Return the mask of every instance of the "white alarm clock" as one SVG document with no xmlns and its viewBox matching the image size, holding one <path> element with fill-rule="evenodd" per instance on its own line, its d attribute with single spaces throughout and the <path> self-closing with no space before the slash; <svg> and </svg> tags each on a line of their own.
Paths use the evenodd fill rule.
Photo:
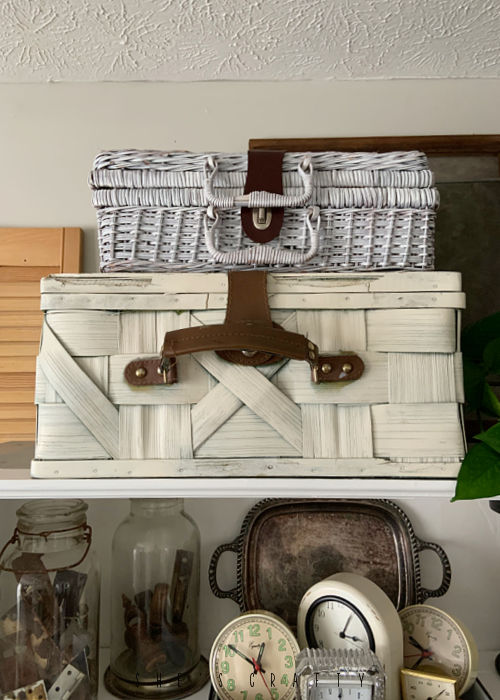
<svg viewBox="0 0 500 700">
<path fill-rule="evenodd" d="M 301 648 L 348 649 L 370 650 L 375 653 L 383 666 L 386 676 L 386 696 L 389 700 L 399 697 L 400 687 L 400 670 L 403 664 L 403 634 L 401 622 L 396 608 L 381 588 L 368 579 L 358 574 L 338 573 L 312 586 L 305 594 L 300 602 L 297 625 L 299 644 Z"/>
</svg>

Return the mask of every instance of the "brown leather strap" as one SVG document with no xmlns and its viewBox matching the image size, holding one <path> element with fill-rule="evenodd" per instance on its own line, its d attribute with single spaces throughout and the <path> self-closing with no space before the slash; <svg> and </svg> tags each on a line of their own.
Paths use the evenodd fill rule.
<svg viewBox="0 0 500 700">
<path fill-rule="evenodd" d="M 317 346 L 302 335 L 256 322 L 245 323 L 231 324 L 227 323 L 207 326 L 187 328 L 169 332 L 166 334 L 162 352 L 163 357 L 171 358 L 187 354 L 211 350 L 234 350 L 257 351 L 298 360 L 305 360 L 312 364 L 316 363 L 318 356 Z"/>
<path fill-rule="evenodd" d="M 264 365 L 279 361 L 283 358 L 305 361 L 311 366 L 313 381 L 317 383 L 358 379 L 364 371 L 363 361 L 356 355 L 319 356 L 317 345 L 301 334 L 289 332 L 272 322 L 267 295 L 266 273 L 261 271 L 229 271 L 228 276 L 228 298 L 225 322 L 221 324 L 187 328 L 166 332 L 160 360 L 153 358 L 135 360 L 127 365 L 124 378 L 132 385 L 170 384 L 177 382 L 176 357 L 183 355 L 205 351 L 215 351 L 226 360 L 243 365 Z"/>
<path fill-rule="evenodd" d="M 243 324 L 247 327 L 249 322 L 262 324 L 268 328 L 279 328 L 278 324 L 273 324 L 268 302 L 267 289 L 267 276 L 265 271 L 252 271 L 248 272 L 230 271 L 228 275 L 228 296 L 226 313 L 224 325 Z M 266 365 L 280 361 L 283 357 L 270 353 L 265 353 L 247 349 L 243 350 L 241 345 L 238 350 L 227 349 L 217 351 L 218 355 L 227 361 L 248 366 Z"/>
<path fill-rule="evenodd" d="M 186 328 L 166 333 L 162 350 L 162 357 L 167 359 L 182 355 L 210 350 L 214 350 L 223 358 L 234 363 L 254 366 L 278 361 L 285 357 L 298 360 L 307 360 L 312 366 L 317 360 L 318 348 L 303 335 L 286 331 L 272 322 L 267 295 L 267 276 L 265 271 L 228 271 L 228 300 L 225 320 L 223 324 Z"/>
<path fill-rule="evenodd" d="M 244 195 L 256 191 L 264 191 L 283 195 L 282 172 L 282 165 L 284 153 L 280 151 L 249 151 L 246 183 L 244 190 Z M 250 239 L 259 244 L 267 243 L 278 236 L 282 226 L 284 214 L 284 208 L 275 208 L 258 210 L 242 207 L 241 212 L 241 218 L 243 230 Z M 258 220 L 259 212 L 263 218 L 262 228 L 255 225 Z"/>
</svg>

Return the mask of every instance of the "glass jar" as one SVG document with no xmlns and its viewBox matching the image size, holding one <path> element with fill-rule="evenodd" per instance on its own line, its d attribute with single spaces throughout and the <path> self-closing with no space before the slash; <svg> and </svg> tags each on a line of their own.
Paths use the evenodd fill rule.
<svg viewBox="0 0 500 700">
<path fill-rule="evenodd" d="M 200 534 L 195 522 L 183 512 L 183 499 L 133 499 L 131 503 L 130 513 L 119 526 L 113 538 L 111 585 L 111 651 L 110 666 L 105 676 L 105 683 L 109 691 L 120 697 L 156 696 L 163 697 L 182 697 L 196 691 L 208 680 L 208 664 L 200 655 L 198 645 L 198 619 L 200 560 Z"/>
<path fill-rule="evenodd" d="M 13 536 L 0 552 L 0 695 L 22 688 L 28 688 L 27 695 L 60 697 L 82 700 L 97 698 L 98 674 L 98 646 L 100 581 L 97 563 L 91 548 L 92 534 L 86 518 L 87 504 L 80 500 L 40 500 L 27 502 L 17 510 L 18 521 Z"/>
</svg>

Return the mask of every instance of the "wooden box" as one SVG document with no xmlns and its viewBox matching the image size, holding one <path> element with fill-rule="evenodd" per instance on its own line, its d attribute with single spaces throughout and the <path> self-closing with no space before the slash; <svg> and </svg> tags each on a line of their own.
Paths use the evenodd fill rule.
<svg viewBox="0 0 500 700">
<path fill-rule="evenodd" d="M 233 365 L 209 351 L 178 358 L 179 383 L 135 388 L 124 379 L 124 368 L 133 358 L 157 356 L 166 330 L 223 322 L 227 301 L 226 274 L 140 274 L 52 275 L 42 281 L 43 336 L 37 368 L 36 402 L 38 407 L 37 444 L 31 473 L 38 477 L 208 477 L 212 476 L 405 477 L 456 477 L 464 451 L 462 419 L 463 383 L 459 347 L 460 311 L 464 306 L 460 274 L 447 272 L 393 272 L 358 274 L 269 274 L 267 288 L 273 319 L 287 330 L 296 331 L 314 340 L 322 352 L 356 351 L 366 366 L 360 379 L 332 384 L 313 384 L 307 363 L 292 360 L 259 368 Z"/>
</svg>

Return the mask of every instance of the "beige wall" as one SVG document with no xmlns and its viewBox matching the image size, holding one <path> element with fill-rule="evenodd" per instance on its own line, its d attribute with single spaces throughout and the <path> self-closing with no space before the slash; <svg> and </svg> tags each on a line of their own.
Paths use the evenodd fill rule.
<svg viewBox="0 0 500 700">
<path fill-rule="evenodd" d="M 186 83 L 152 83 L 0 84 L 0 226 L 81 226 L 85 231 L 85 271 L 97 269 L 94 214 L 87 185 L 87 177 L 94 155 L 101 150 L 113 148 L 151 148 L 202 150 L 245 150 L 248 137 L 386 135 L 468 133 L 497 133 L 500 108 L 500 80 L 395 80 L 381 81 L 254 83 L 250 82 Z"/>
</svg>

